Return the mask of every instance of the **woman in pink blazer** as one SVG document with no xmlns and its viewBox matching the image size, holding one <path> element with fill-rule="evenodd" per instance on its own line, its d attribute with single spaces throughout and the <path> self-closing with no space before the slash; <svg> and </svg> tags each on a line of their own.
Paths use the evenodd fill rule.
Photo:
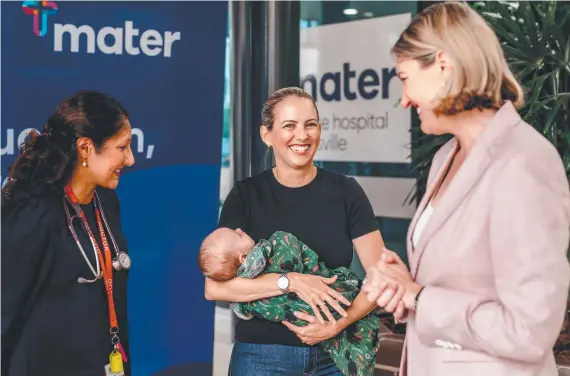
<svg viewBox="0 0 570 376">
<path fill-rule="evenodd" d="M 414 376 L 548 376 L 557 374 L 552 348 L 561 328 L 568 298 L 570 271 L 567 254 L 570 238 L 570 200 L 569 185 L 561 159 L 554 146 L 518 115 L 517 110 L 523 103 L 523 93 L 507 64 L 496 35 L 480 16 L 465 4 L 447 2 L 434 5 L 417 15 L 393 47 L 399 77 L 403 83 L 401 106 L 415 106 L 420 119 L 422 132 L 429 134 L 450 134 L 454 137 L 436 153 L 429 175 L 427 191 L 411 223 L 407 239 L 410 270 L 390 251 L 385 252 L 382 261 L 368 271 L 364 288 L 369 298 L 394 314 L 397 320 L 407 321 L 407 332 L 401 370 L 403 374 Z"/>
</svg>

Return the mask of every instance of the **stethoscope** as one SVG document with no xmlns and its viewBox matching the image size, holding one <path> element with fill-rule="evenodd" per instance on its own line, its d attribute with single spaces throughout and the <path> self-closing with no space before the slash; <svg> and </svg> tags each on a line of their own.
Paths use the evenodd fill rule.
<svg viewBox="0 0 570 376">
<path fill-rule="evenodd" d="M 91 279 L 80 277 L 77 279 L 78 283 L 93 283 L 102 278 L 103 275 L 96 247 L 91 236 L 88 236 L 92 246 L 96 262 L 95 267 L 93 266 L 80 242 L 74 229 L 73 222 L 75 218 L 79 219 L 84 230 L 89 235 L 88 225 L 81 216 L 81 209 L 78 205 L 74 205 L 65 194 L 63 200 L 63 201 L 68 227 L 82 255 L 95 278 Z M 112 261 L 113 268 L 118 271 L 123 270 L 128 270 L 131 266 L 131 260 L 128 254 L 119 250 L 116 242 L 106 218 L 102 206 L 98 204 L 100 201 L 96 191 L 95 193 L 94 204 L 99 210 L 106 230 L 111 240 L 115 256 Z M 72 216 L 69 210 L 69 205 L 74 208 L 75 214 Z"/>
</svg>

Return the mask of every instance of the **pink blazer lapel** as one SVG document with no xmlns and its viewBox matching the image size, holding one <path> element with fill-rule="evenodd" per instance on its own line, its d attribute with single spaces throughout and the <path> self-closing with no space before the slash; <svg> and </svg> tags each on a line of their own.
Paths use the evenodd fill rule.
<svg viewBox="0 0 570 376">
<path fill-rule="evenodd" d="M 434 193 L 436 188 L 440 185 L 445 173 L 448 169 L 458 148 L 458 144 L 456 140 L 452 140 L 453 144 L 450 151 L 446 156 L 444 161 L 432 182 L 431 183 L 423 197 L 416 211 L 408 229 L 407 237 L 408 261 L 409 259 L 411 273 L 414 278 L 418 264 L 418 256 L 417 247 L 414 247 L 412 240 L 413 232 L 420 217 Z M 436 167 L 439 163 L 435 159 L 432 163 Z M 424 232 L 419 239 L 425 238 L 425 229 Z"/>
<path fill-rule="evenodd" d="M 410 264 L 411 274 L 415 278 L 417 274 L 422 256 L 430 240 L 462 202 L 480 179 L 483 174 L 492 162 L 492 147 L 500 142 L 510 129 L 522 120 L 510 102 L 498 111 L 476 143 L 456 175 L 448 186 L 445 194 L 441 197 L 419 239 L 418 244 L 414 247 L 412 243 L 412 234 L 419 218 L 443 178 L 459 147 L 458 142 L 454 140 L 454 144 L 428 190 L 421 201 L 412 221 L 407 235 L 408 253 Z"/>
</svg>

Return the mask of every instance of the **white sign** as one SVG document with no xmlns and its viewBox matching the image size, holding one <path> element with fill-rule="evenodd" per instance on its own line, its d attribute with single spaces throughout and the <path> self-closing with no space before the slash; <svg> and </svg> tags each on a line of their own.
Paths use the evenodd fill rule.
<svg viewBox="0 0 570 376">
<path fill-rule="evenodd" d="M 302 87 L 313 96 L 317 103 L 322 125 L 321 143 L 315 159 L 322 161 L 378 162 L 410 163 L 411 121 L 411 110 L 399 108 L 399 100 L 401 93 L 401 83 L 397 76 L 390 49 L 411 20 L 411 13 L 403 14 L 322 26 L 301 30 L 300 70 Z"/>
</svg>

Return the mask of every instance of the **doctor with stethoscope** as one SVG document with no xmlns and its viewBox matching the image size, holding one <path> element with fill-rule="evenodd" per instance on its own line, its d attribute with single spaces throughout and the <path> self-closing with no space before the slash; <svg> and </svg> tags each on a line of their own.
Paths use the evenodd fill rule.
<svg viewBox="0 0 570 376">
<path fill-rule="evenodd" d="M 131 264 L 126 241 L 121 229 L 119 202 L 115 191 L 123 168 L 135 164 L 130 146 L 131 130 L 128 113 L 120 103 L 103 93 L 84 91 L 69 97 L 60 104 L 40 133 L 33 131 L 23 145 L 2 190 L 2 321 L 2 375 L 11 376 L 59 375 L 92 376 L 130 375 L 129 350 L 126 303 L 127 277 Z"/>
<path fill-rule="evenodd" d="M 90 279 L 80 277 L 77 279 L 78 283 L 92 283 L 104 277 L 101 267 L 100 250 L 95 240 L 95 238 L 88 224 L 84 212 L 80 206 L 78 200 L 70 186 L 68 185 L 64 188 L 65 196 L 63 200 L 63 204 L 66 214 L 67 225 L 77 245 L 92 273 L 94 278 Z M 105 229 L 110 238 L 115 257 L 112 260 L 112 265 L 115 270 L 119 271 L 123 269 L 128 270 L 131 264 L 130 258 L 126 252 L 120 251 L 107 220 L 102 207 L 100 208 L 98 202 L 100 202 L 99 196 L 95 190 L 94 193 L 93 204 L 97 214 L 97 221 L 102 220 Z M 74 228 L 74 219 L 78 219 L 85 233 L 89 235 L 91 246 L 95 256 L 95 267 L 92 263 L 78 238 Z M 70 212 L 70 206 L 72 209 L 73 213 Z"/>
</svg>

